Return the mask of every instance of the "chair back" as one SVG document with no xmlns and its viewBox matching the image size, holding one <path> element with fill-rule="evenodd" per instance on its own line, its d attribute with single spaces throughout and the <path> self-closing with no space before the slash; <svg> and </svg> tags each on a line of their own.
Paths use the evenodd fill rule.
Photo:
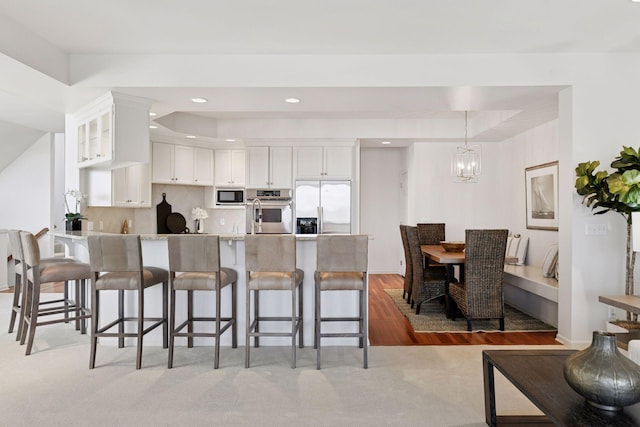
<svg viewBox="0 0 640 427">
<path fill-rule="evenodd" d="M 21 238 L 20 230 L 8 230 L 8 234 L 10 247 L 12 256 L 14 260 L 15 266 L 24 261 L 24 256 Z"/>
<path fill-rule="evenodd" d="M 420 245 L 418 229 L 414 226 L 407 226 L 406 228 L 407 240 L 410 252 L 410 257 L 412 269 L 411 299 L 415 301 L 417 299 L 419 290 L 421 286 L 424 275 L 423 257 Z"/>
<path fill-rule="evenodd" d="M 244 240 L 245 244 L 245 263 L 247 271 L 258 272 L 295 272 L 296 268 L 296 241 L 294 235 L 277 235 L 262 234 L 258 235 L 246 235 Z"/>
<path fill-rule="evenodd" d="M 40 264 L 40 252 L 39 245 L 36 238 L 31 232 L 19 231 L 20 236 L 22 249 L 23 261 L 27 266 L 33 268 L 37 268 Z"/>
<path fill-rule="evenodd" d="M 404 290 L 408 295 L 411 290 L 413 278 L 413 271 L 411 255 L 407 234 L 407 229 L 409 226 L 400 224 L 399 228 L 404 251 L 405 259 L 405 269 L 404 286 Z"/>
<path fill-rule="evenodd" d="M 317 271 L 326 272 L 366 272 L 368 265 L 368 235 L 318 235 L 317 240 Z"/>
<path fill-rule="evenodd" d="M 496 313 L 502 313 L 503 307 L 503 278 L 504 262 L 508 230 L 504 229 L 471 229 L 465 231 L 465 282 L 467 297 L 468 312 L 474 317 L 479 318 L 483 316 L 489 317 L 496 316 Z"/>
<path fill-rule="evenodd" d="M 439 245 L 441 241 L 445 241 L 445 223 L 418 223 L 417 226 L 419 236 L 419 240 L 421 245 Z"/>
<path fill-rule="evenodd" d="M 87 237 L 90 260 L 91 272 L 134 272 L 142 270 L 142 263 L 141 244 L 139 235 L 100 235 Z"/>
<path fill-rule="evenodd" d="M 219 236 L 215 235 L 167 235 L 169 260 L 169 270 L 175 272 L 215 272 L 220 270 Z"/>
</svg>

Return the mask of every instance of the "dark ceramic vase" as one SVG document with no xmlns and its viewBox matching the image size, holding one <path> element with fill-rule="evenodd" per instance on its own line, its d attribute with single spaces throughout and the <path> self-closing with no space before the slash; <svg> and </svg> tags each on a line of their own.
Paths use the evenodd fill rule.
<svg viewBox="0 0 640 427">
<path fill-rule="evenodd" d="M 640 402 L 640 366 L 629 359 L 618 351 L 615 334 L 599 331 L 594 331 L 591 346 L 568 357 L 564 366 L 564 376 L 569 385 L 578 393 L 584 397 L 588 403 L 597 408 L 609 411 L 620 411 L 624 407 Z"/>
<path fill-rule="evenodd" d="M 81 220 L 79 219 L 74 219 L 76 220 L 69 221 L 65 221 L 65 227 L 66 231 L 81 231 L 82 227 L 81 226 Z"/>
</svg>

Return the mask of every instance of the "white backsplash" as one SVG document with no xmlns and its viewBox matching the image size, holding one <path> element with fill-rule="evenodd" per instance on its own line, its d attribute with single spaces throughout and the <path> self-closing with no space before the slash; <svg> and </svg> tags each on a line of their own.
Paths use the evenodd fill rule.
<svg viewBox="0 0 640 427">
<path fill-rule="evenodd" d="M 124 220 L 131 220 L 131 226 L 128 233 L 147 234 L 157 233 L 156 205 L 162 201 L 162 193 L 166 193 L 166 200 L 171 206 L 173 212 L 179 212 L 185 217 L 187 226 L 190 230 L 194 231 L 195 223 L 191 216 L 192 209 L 198 207 L 205 208 L 205 188 L 196 186 L 152 184 L 152 208 L 139 208 L 135 209 L 123 208 L 87 208 L 85 215 L 89 220 L 83 222 L 83 229 L 87 230 L 90 223 L 94 231 L 99 231 L 99 225 L 102 221 L 102 232 L 120 233 Z M 227 209 L 207 208 L 208 218 L 203 220 L 205 233 L 218 234 L 239 233 L 244 234 L 246 229 L 245 209 L 236 207 Z"/>
</svg>

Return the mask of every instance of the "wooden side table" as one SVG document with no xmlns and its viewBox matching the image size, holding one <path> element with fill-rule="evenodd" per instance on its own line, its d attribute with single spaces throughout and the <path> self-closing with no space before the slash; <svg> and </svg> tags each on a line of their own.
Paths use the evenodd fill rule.
<svg viewBox="0 0 640 427">
<path fill-rule="evenodd" d="M 640 426 L 640 404 L 633 405 L 617 413 L 599 410 L 586 403 L 585 399 L 573 390 L 564 378 L 563 372 L 564 360 L 576 350 L 484 350 L 483 355 L 484 389 L 486 422 L 490 426 L 521 424 L 536 425 L 580 426 Z M 494 368 L 500 372 L 534 404 L 543 412 L 544 416 L 497 416 L 496 411 Z"/>
</svg>

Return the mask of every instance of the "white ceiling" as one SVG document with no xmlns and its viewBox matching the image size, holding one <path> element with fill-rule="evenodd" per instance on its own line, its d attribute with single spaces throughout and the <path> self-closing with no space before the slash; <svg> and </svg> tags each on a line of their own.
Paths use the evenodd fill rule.
<svg viewBox="0 0 640 427">
<path fill-rule="evenodd" d="M 106 55 L 125 55 L 129 64 L 156 55 L 409 55 L 640 52 L 640 5 L 627 0 L 238 0 L 116 0 L 102 1 L 70 0 L 0 0 L 0 147 L 5 155 L 4 145 L 24 140 L 24 130 L 62 131 L 65 112 L 70 112 L 85 100 L 111 89 L 154 99 L 158 118 L 177 112 L 194 113 L 196 118 L 216 119 L 211 139 L 236 137 L 259 140 L 256 129 L 280 129 L 283 123 L 295 120 L 303 125 L 298 137 L 314 138 L 313 129 L 334 127 L 333 131 L 317 133 L 316 138 L 362 138 L 366 146 L 387 138 L 405 145 L 413 140 L 461 140 L 461 110 L 470 109 L 476 122 L 472 137 L 484 141 L 500 141 L 556 116 L 558 87 L 310 87 L 303 84 L 279 87 L 215 87 L 187 83 L 168 86 L 153 79 L 128 76 L 105 60 Z M 395 121 L 412 121 L 440 123 L 455 120 L 458 133 L 384 132 Z M 196 105 L 187 100 L 196 95 L 210 99 L 206 105 Z M 377 131 L 358 133 L 360 129 L 368 129 L 372 119 L 381 123 Z M 93 74 L 112 75 L 112 80 L 102 78 L 99 84 L 90 83 Z M 293 96 L 303 99 L 298 105 L 285 104 L 282 99 Z M 179 137 L 184 131 L 174 134 L 161 126 L 159 131 Z M 265 132 L 268 138 L 277 139 L 278 131 Z"/>
</svg>

